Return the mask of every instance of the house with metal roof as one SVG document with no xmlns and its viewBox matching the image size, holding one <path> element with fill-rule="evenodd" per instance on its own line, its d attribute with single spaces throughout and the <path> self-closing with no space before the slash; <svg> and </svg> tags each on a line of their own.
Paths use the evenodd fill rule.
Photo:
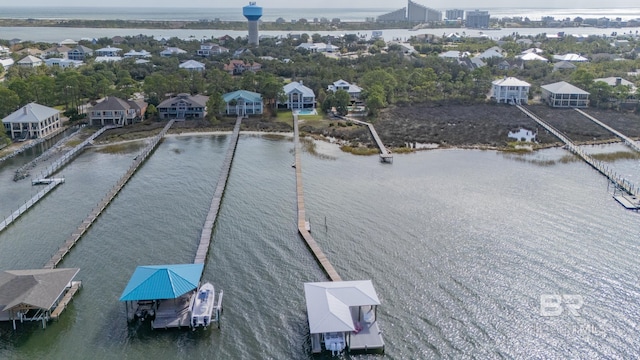
<svg viewBox="0 0 640 360">
<path fill-rule="evenodd" d="M 117 97 L 109 96 L 102 101 L 93 106 L 88 115 L 88 119 L 89 125 L 97 125 L 101 126 L 110 125 L 129 125 L 134 123 L 143 119 L 147 107 L 147 103 L 143 101 L 124 100 Z"/>
<path fill-rule="evenodd" d="M 205 64 L 202 63 L 194 60 L 189 60 L 179 64 L 179 68 L 191 71 L 204 71 L 205 69 Z"/>
<path fill-rule="evenodd" d="M 16 326 L 16 320 L 21 322 L 28 321 L 41 321 L 44 328 L 48 320 L 57 317 L 71 297 L 80 286 L 80 281 L 73 281 L 80 269 L 76 268 L 58 268 L 56 269 L 12 270 L 0 272 L 0 321 L 12 321 L 14 330 Z"/>
<path fill-rule="evenodd" d="M 559 107 L 563 108 L 570 107 L 587 107 L 589 102 L 589 97 L 590 93 L 574 86 L 566 82 L 563 81 L 555 83 L 541 86 L 542 94 L 542 98 L 550 107 Z"/>
<path fill-rule="evenodd" d="M 319 353 L 325 350 L 330 351 L 335 355 L 346 349 L 350 351 L 384 351 L 384 343 L 377 321 L 377 306 L 381 304 L 370 279 L 359 281 L 345 281 L 304 283 L 304 287 L 311 343 L 312 353 Z"/>
<path fill-rule="evenodd" d="M 536 60 L 544 62 L 548 62 L 548 59 L 533 52 L 528 52 L 530 53 L 524 53 L 516 57 L 524 61 L 532 61 Z"/>
<path fill-rule="evenodd" d="M 360 99 L 362 91 L 360 87 L 354 84 L 351 84 L 344 80 L 341 79 L 328 86 L 327 90 L 334 93 L 339 90 L 343 90 L 347 92 L 350 96 L 352 100 L 356 101 Z"/>
<path fill-rule="evenodd" d="M 263 114 L 263 102 L 262 95 L 258 93 L 245 90 L 238 90 L 223 95 L 223 99 L 225 103 L 225 114 L 229 115 L 243 116 Z"/>
<path fill-rule="evenodd" d="M 528 100 L 529 91 L 531 84 L 513 77 L 505 77 L 505 78 L 496 80 L 492 82 L 491 94 L 491 98 L 498 103 L 515 104 L 527 104 Z"/>
<path fill-rule="evenodd" d="M 43 60 L 39 58 L 32 55 L 28 55 L 17 62 L 16 61 L 16 65 L 26 67 L 37 67 L 43 64 Z"/>
<path fill-rule="evenodd" d="M 631 94 L 636 92 L 637 88 L 633 82 L 627 80 L 620 77 L 608 77 L 606 78 L 597 78 L 592 81 L 597 82 L 599 81 L 607 83 L 608 85 L 612 87 L 621 86 L 628 86 L 630 89 Z"/>
<path fill-rule="evenodd" d="M 49 58 L 44 60 L 45 64 L 50 67 L 55 66 L 63 68 L 75 68 L 80 66 L 84 64 L 82 61 L 77 60 L 73 60 L 61 58 Z"/>
<path fill-rule="evenodd" d="M 203 119 L 206 115 L 206 104 L 208 100 L 208 96 L 200 95 L 190 95 L 185 93 L 181 93 L 176 96 L 165 100 L 158 105 L 157 108 L 160 119 Z"/>
<path fill-rule="evenodd" d="M 24 140 L 29 139 L 41 138 L 56 134 L 62 130 L 59 110 L 32 102 L 19 109 L 2 119 L 5 131 L 9 134 L 12 139 Z"/>
<path fill-rule="evenodd" d="M 286 101 L 283 103 L 278 102 L 278 107 L 285 107 L 289 109 L 315 108 L 316 101 L 314 92 L 309 88 L 303 85 L 303 81 L 297 82 L 295 81 L 287 84 L 283 87 L 283 91 L 286 97 Z"/>
<path fill-rule="evenodd" d="M 324 43 L 320 42 L 318 43 L 302 43 L 295 48 L 298 49 L 304 49 L 308 51 L 313 53 L 318 52 L 324 52 L 331 53 L 339 51 L 339 47 L 331 44 L 329 43 Z"/>
<path fill-rule="evenodd" d="M 113 57 L 120 56 L 120 52 L 123 50 L 119 48 L 108 46 L 107 47 L 99 49 L 94 52 L 97 57 L 105 56 L 106 57 Z"/>
<path fill-rule="evenodd" d="M 160 56 L 165 57 L 169 57 L 169 56 L 185 54 L 188 52 L 184 50 L 176 47 L 167 47 L 162 51 L 160 52 Z"/>
<path fill-rule="evenodd" d="M 499 47 L 498 46 L 494 46 L 475 56 L 477 58 L 479 58 L 485 60 L 492 58 L 504 58 L 504 55 L 502 54 L 503 50 Z"/>
<path fill-rule="evenodd" d="M 577 67 L 576 65 L 570 62 L 566 61 L 561 61 L 554 64 L 552 72 L 564 70 L 569 71 L 575 70 Z"/>
<path fill-rule="evenodd" d="M 43 55 L 46 57 L 58 57 L 67 58 L 68 52 L 72 49 L 67 46 L 63 45 L 59 45 L 61 46 L 54 46 L 45 50 L 44 49 Z"/>
<path fill-rule="evenodd" d="M 560 61 L 579 62 L 586 62 L 590 61 L 587 58 L 575 53 L 568 53 L 570 54 L 558 55 L 553 55 L 554 62 L 555 61 Z"/>
</svg>

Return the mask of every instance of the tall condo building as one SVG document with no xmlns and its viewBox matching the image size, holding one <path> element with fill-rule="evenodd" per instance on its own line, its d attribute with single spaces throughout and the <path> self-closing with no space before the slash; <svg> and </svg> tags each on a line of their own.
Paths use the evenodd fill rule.
<svg viewBox="0 0 640 360">
<path fill-rule="evenodd" d="M 445 15 L 446 13 L 446 19 L 451 20 L 464 19 L 464 10 L 458 9 L 449 9 L 451 10 L 446 10 Z"/>
<path fill-rule="evenodd" d="M 258 45 L 259 41 L 258 26 L 258 22 L 262 15 L 262 7 L 257 6 L 255 2 L 250 2 L 249 5 L 243 7 L 243 16 L 247 17 L 248 23 L 249 44 Z"/>
<path fill-rule="evenodd" d="M 465 23 L 467 28 L 488 28 L 489 26 L 490 16 L 488 11 L 474 10 L 476 11 L 466 11 L 466 21 Z"/>
<path fill-rule="evenodd" d="M 380 22 L 401 22 L 406 21 L 418 23 L 424 23 L 437 22 L 442 20 L 442 12 L 433 9 L 408 0 L 408 6 L 391 12 L 389 13 L 378 16 L 377 21 Z"/>
</svg>

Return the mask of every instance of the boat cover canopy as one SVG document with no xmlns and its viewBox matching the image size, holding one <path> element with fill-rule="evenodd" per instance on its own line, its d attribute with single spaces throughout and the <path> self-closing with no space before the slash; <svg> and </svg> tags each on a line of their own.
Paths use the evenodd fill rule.
<svg viewBox="0 0 640 360">
<path fill-rule="evenodd" d="M 157 300 L 170 299 L 177 298 L 184 294 L 197 288 L 204 268 L 204 264 L 177 264 L 173 265 L 150 265 L 137 267 L 122 294 L 119 301 Z"/>
<path fill-rule="evenodd" d="M 0 273 L 0 312 L 8 311 L 14 308 L 29 309 L 43 309 L 48 310 L 52 308 L 55 303 L 69 285 L 80 269 L 76 268 L 61 268 L 57 269 L 10 270 Z"/>
<path fill-rule="evenodd" d="M 327 282 L 305 283 L 304 285 L 309 325 L 311 334 L 333 332 L 355 331 L 355 326 L 351 314 L 350 307 L 373 305 L 381 305 L 371 281 L 372 280 L 361 280 L 359 281 L 347 281 Z"/>
</svg>

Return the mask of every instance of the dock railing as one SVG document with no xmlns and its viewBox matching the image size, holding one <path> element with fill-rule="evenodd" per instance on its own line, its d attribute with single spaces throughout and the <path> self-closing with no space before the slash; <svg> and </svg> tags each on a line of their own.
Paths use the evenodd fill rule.
<svg viewBox="0 0 640 360">
<path fill-rule="evenodd" d="M 380 158 L 382 162 L 393 162 L 393 156 L 389 150 L 385 147 L 376 130 L 375 129 L 374 125 L 368 122 L 363 121 L 348 117 L 344 116 L 342 118 L 348 121 L 361 125 L 367 126 L 380 152 Z"/>
<path fill-rule="evenodd" d="M 581 110 L 577 108 L 574 108 L 577 112 L 581 114 L 594 122 L 617 136 L 623 140 L 627 146 L 631 147 L 634 151 L 640 152 L 640 147 L 637 142 L 633 140 L 627 136 L 607 125 L 600 121 L 594 117 Z"/>
</svg>

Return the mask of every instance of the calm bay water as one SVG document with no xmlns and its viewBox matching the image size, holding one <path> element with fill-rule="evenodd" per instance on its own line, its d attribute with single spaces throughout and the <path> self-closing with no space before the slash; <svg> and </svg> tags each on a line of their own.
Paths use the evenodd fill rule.
<svg viewBox="0 0 640 360">
<path fill-rule="evenodd" d="M 582 162 L 559 162 L 567 152 L 557 148 L 522 156 L 506 155 L 490 151 L 438 150 L 396 156 L 392 165 L 380 164 L 376 157 L 358 157 L 340 152 L 333 144 L 317 143 L 319 155 L 303 154 L 304 197 L 314 236 L 344 280 L 372 279 L 381 299 L 380 320 L 387 346 L 385 356 L 358 356 L 354 358 L 553 358 L 638 357 L 640 345 L 636 330 L 640 315 L 637 269 L 640 256 L 638 214 L 622 209 L 606 192 L 606 181 Z M 297 359 L 310 358 L 302 282 L 326 280 L 296 232 L 295 177 L 291 167 L 293 145 L 290 139 L 241 135 L 203 277 L 225 291 L 222 329 L 205 332 L 155 331 L 127 325 L 124 307 L 118 299 L 136 265 L 191 262 L 229 139 L 227 135 L 167 137 L 61 265 L 80 268 L 84 287 L 58 322 L 52 322 L 44 332 L 37 324 L 22 325 L 15 333 L 9 324 L 0 324 L 0 359 L 234 358 Z M 136 153 L 108 154 L 89 149 L 61 171 L 68 180 L 0 236 L 0 269 L 40 268 L 126 169 Z M 542 294 L 575 294 L 585 299 L 577 317 L 565 311 L 559 317 L 541 317 L 539 299 Z M 0 167 L 0 214 L 11 211 L 20 200 L 4 201 L 15 191 L 27 197 L 31 186 L 25 182 L 13 183 L 10 178 L 18 163 Z M 640 179 L 638 161 L 617 161 L 611 165 Z M 615 146 L 597 151 L 617 151 Z"/>
</svg>

